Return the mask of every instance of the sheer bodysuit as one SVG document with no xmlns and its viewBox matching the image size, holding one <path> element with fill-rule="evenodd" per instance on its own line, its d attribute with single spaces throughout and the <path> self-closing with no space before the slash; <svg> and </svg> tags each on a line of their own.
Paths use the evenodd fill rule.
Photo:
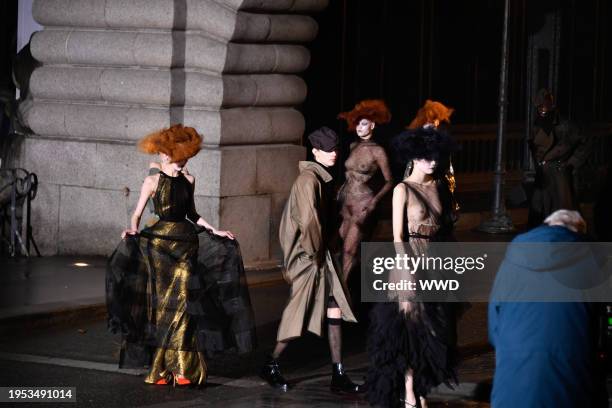
<svg viewBox="0 0 612 408">
<path fill-rule="evenodd" d="M 343 240 L 343 278 L 346 283 L 351 271 L 357 262 L 360 244 L 363 239 L 367 239 L 372 230 L 373 222 L 371 215 L 380 199 L 392 188 L 392 176 L 386 153 L 381 146 L 371 141 L 360 141 L 351 145 L 351 152 L 345 163 L 346 171 L 346 180 L 340 190 L 338 199 L 341 206 L 341 212 L 342 222 L 339 230 L 340 236 Z M 385 180 L 384 185 L 376 194 L 369 185 L 372 178 L 380 168 Z"/>
</svg>

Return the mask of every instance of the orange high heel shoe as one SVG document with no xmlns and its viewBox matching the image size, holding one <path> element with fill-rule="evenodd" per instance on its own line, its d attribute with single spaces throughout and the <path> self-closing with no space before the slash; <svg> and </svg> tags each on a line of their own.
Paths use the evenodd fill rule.
<svg viewBox="0 0 612 408">
<path fill-rule="evenodd" d="M 183 386 L 187 386 L 192 385 L 191 381 L 185 377 L 181 375 L 175 375 L 174 377 L 173 375 L 174 384 L 175 388 L 178 384 L 179 387 Z"/>
<path fill-rule="evenodd" d="M 169 385 L 172 380 L 173 382 L 173 376 L 170 374 L 166 376 L 161 378 L 153 384 L 158 385 Z"/>
</svg>

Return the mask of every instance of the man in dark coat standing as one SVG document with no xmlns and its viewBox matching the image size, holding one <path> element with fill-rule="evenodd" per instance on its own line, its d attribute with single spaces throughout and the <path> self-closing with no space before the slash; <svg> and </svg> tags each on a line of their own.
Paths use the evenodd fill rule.
<svg viewBox="0 0 612 408">
<path fill-rule="evenodd" d="M 554 97 L 547 89 L 541 89 L 536 96 L 537 116 L 528 142 L 536 168 L 535 184 L 529 212 L 529 225 L 533 227 L 538 226 L 548 215 L 559 209 L 579 210 L 574 180 L 575 171 L 584 163 L 588 154 L 588 148 L 587 141 L 582 133 L 573 123 L 561 118 L 554 101 Z"/>
<path fill-rule="evenodd" d="M 338 270 L 329 251 L 330 222 L 333 200 L 333 189 L 332 178 L 327 169 L 335 164 L 337 156 L 338 137 L 333 130 L 323 127 L 310 134 L 308 138 L 313 148 L 314 161 L 303 161 L 299 163 L 300 173 L 293 185 L 282 215 L 279 231 L 279 237 L 284 257 L 284 278 L 291 287 L 289 299 L 283 312 L 277 335 L 277 345 L 259 375 L 273 387 L 286 391 L 289 385 L 281 374 L 278 359 L 290 340 L 301 336 L 308 331 L 321 337 L 324 328 L 326 318 L 330 351 L 332 359 L 332 379 L 330 389 L 335 392 L 357 393 L 361 391 L 361 387 L 350 380 L 344 370 L 341 352 L 342 338 L 341 321 L 357 322 L 348 301 L 346 289 L 338 275 Z"/>
<path fill-rule="evenodd" d="M 592 407 L 607 406 L 607 400 L 601 378 L 596 375 L 596 352 L 597 320 L 596 309 L 586 302 L 561 301 L 564 294 L 574 293 L 569 286 L 551 290 L 556 278 L 578 281 L 587 274 L 586 270 L 594 271 L 597 267 L 594 256 L 576 256 L 581 247 L 571 246 L 583 240 L 586 224 L 577 211 L 559 210 L 549 216 L 543 225 L 516 237 L 509 246 L 506 256 L 497 274 L 488 309 L 489 339 L 496 351 L 496 364 L 491 401 L 494 408 L 517 407 Z M 552 294 L 555 301 L 544 301 Z M 566 250 L 571 247 L 578 251 Z"/>
</svg>

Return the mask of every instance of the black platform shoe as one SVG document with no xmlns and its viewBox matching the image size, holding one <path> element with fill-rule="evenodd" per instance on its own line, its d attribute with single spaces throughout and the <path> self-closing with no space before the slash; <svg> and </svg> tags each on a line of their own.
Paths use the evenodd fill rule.
<svg viewBox="0 0 612 408">
<path fill-rule="evenodd" d="M 278 361 L 270 357 L 269 357 L 265 364 L 260 371 L 259 375 L 263 379 L 271 386 L 282 391 L 288 391 L 289 387 L 287 382 L 281 374 L 279 365 Z"/>
<path fill-rule="evenodd" d="M 348 376 L 344 370 L 344 366 L 340 363 L 333 363 L 333 369 L 332 378 L 330 386 L 331 391 L 337 393 L 347 393 L 354 394 L 364 392 L 364 387 L 360 385 L 353 383 Z"/>
</svg>

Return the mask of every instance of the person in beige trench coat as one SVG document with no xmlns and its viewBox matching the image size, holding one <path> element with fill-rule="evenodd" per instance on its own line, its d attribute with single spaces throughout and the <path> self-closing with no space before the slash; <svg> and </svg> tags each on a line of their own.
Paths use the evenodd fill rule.
<svg viewBox="0 0 612 408">
<path fill-rule="evenodd" d="M 276 347 L 259 374 L 272 386 L 284 391 L 288 390 L 288 383 L 281 375 L 278 359 L 290 340 L 302 336 L 307 330 L 321 337 L 326 316 L 327 319 L 329 343 L 332 360 L 332 391 L 351 393 L 361 392 L 361 387 L 350 380 L 343 369 L 341 351 L 341 321 L 357 322 L 346 295 L 346 289 L 340 279 L 335 265 L 328 248 L 328 232 L 326 227 L 333 198 L 332 177 L 326 169 L 336 164 L 338 137 L 331 129 L 324 127 L 309 135 L 315 161 L 301 161 L 299 165 L 300 173 L 293 185 L 282 215 L 279 231 L 280 244 L 284 255 L 284 278 L 291 287 L 289 299 L 283 312 L 278 331 Z"/>
</svg>

